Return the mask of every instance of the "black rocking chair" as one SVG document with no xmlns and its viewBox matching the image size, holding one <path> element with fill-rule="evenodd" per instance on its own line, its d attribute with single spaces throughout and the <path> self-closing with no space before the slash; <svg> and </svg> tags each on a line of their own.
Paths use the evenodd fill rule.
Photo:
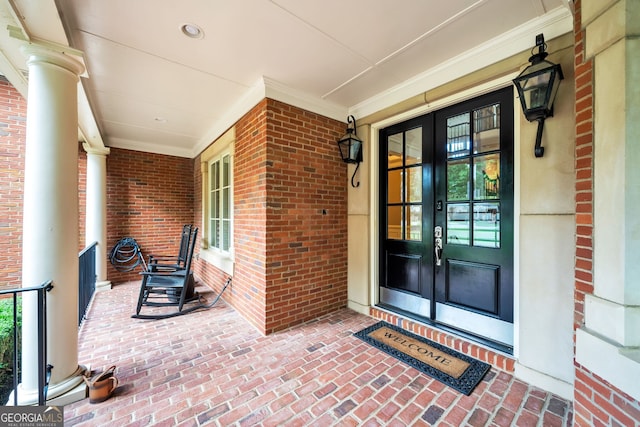
<svg viewBox="0 0 640 427">
<path fill-rule="evenodd" d="M 200 296 L 193 291 L 194 281 L 191 264 L 197 239 L 198 227 L 189 232 L 189 243 L 183 269 L 155 269 L 150 266 L 147 270 L 139 274 L 143 275 L 136 311 L 134 318 L 151 319 L 160 319 L 185 314 L 198 309 L 208 307 L 200 303 L 185 309 L 185 302 L 200 301 Z M 164 306 L 177 306 L 177 311 L 168 313 L 139 314 L 143 306 L 155 307 Z"/>
<path fill-rule="evenodd" d="M 171 271 L 184 270 L 186 263 L 190 244 L 192 225 L 187 224 L 182 227 L 178 256 L 158 255 L 150 255 L 147 266 L 149 271 Z"/>
</svg>

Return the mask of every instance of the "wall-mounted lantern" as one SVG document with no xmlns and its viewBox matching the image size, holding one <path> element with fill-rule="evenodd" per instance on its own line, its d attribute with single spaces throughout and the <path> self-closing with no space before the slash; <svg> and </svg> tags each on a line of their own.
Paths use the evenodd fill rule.
<svg viewBox="0 0 640 427">
<path fill-rule="evenodd" d="M 352 187 L 358 187 L 360 183 L 354 184 L 354 178 L 360 163 L 363 159 L 362 152 L 362 140 L 359 139 L 356 133 L 356 121 L 353 115 L 349 115 L 348 118 L 346 133 L 337 143 L 339 148 L 342 159 L 345 163 L 357 164 L 356 168 L 351 179 L 351 183 Z"/>
<path fill-rule="evenodd" d="M 563 73 L 560 65 L 545 60 L 547 53 L 543 34 L 538 34 L 536 38 L 536 46 L 532 49 L 532 56 L 529 59 L 531 65 L 526 68 L 512 81 L 517 89 L 524 115 L 528 121 L 538 121 L 538 127 L 534 151 L 535 157 L 542 157 L 545 149 L 541 145 L 542 134 L 545 118 L 553 116 L 553 105 Z M 537 47 L 538 52 L 533 54 Z"/>
</svg>

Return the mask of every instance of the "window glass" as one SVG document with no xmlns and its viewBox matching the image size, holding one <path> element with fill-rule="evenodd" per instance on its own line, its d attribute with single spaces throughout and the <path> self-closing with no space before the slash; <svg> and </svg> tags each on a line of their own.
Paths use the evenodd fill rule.
<svg viewBox="0 0 640 427">
<path fill-rule="evenodd" d="M 394 203 L 401 203 L 403 200 L 403 188 L 402 169 L 394 170 L 388 172 L 388 177 L 387 184 L 388 190 L 387 199 L 387 203 L 391 204 Z"/>
<path fill-rule="evenodd" d="M 422 205 L 411 205 L 406 207 L 406 218 L 407 218 L 405 230 L 405 240 L 422 241 Z"/>
<path fill-rule="evenodd" d="M 230 185 L 230 155 L 225 155 L 222 160 L 223 164 L 222 177 L 222 186 L 227 187 Z"/>
<path fill-rule="evenodd" d="M 402 206 L 388 206 L 387 211 L 387 238 L 391 239 L 402 240 Z"/>
<path fill-rule="evenodd" d="M 447 243 L 465 245 L 469 245 L 470 226 L 469 215 L 469 204 L 466 203 L 447 204 Z"/>
<path fill-rule="evenodd" d="M 422 201 L 422 169 L 421 165 L 416 167 L 408 168 L 406 169 L 407 181 L 406 186 L 408 194 L 406 202 L 413 203 Z"/>
<path fill-rule="evenodd" d="M 231 156 L 227 154 L 219 158 L 215 158 L 210 162 L 209 173 L 209 180 L 210 184 L 209 193 L 209 208 L 208 215 L 209 219 L 208 234 L 208 242 L 210 247 L 220 249 L 224 251 L 229 251 L 231 244 L 232 191 L 231 184 L 232 181 Z"/>
<path fill-rule="evenodd" d="M 469 159 L 451 160 L 447 162 L 447 200 L 451 201 L 468 200 L 470 199 L 469 194 L 469 182 L 470 178 L 469 173 L 470 170 L 469 165 Z"/>
<path fill-rule="evenodd" d="M 464 113 L 459 115 L 451 117 L 447 119 L 447 141 L 446 145 L 448 158 L 455 158 L 468 155 L 470 152 L 470 113 Z"/>
<path fill-rule="evenodd" d="M 500 183 L 500 178 L 499 174 L 500 170 L 500 157 L 499 153 L 489 154 L 490 155 L 479 156 L 474 159 L 474 200 L 499 199 Z"/>
<path fill-rule="evenodd" d="M 475 203 L 473 217 L 473 245 L 485 247 L 496 248 L 500 248 L 500 205 L 496 202 L 490 203 Z"/>
<path fill-rule="evenodd" d="M 223 243 L 221 247 L 224 251 L 229 251 L 231 242 L 230 225 L 230 220 L 226 219 L 222 221 L 222 235 Z"/>
<path fill-rule="evenodd" d="M 496 151 L 500 149 L 500 103 L 475 110 L 473 113 L 474 119 L 474 130 L 473 145 L 474 153 L 483 153 L 491 151 Z"/>
<path fill-rule="evenodd" d="M 422 127 L 418 128 L 412 129 L 405 133 L 405 166 L 410 166 L 416 164 L 422 163 Z"/>
<path fill-rule="evenodd" d="M 416 128 L 394 134 L 387 137 L 387 228 L 387 239 L 422 241 L 422 201 L 423 186 L 422 177 L 423 173 L 422 160 L 422 128 Z"/>
<path fill-rule="evenodd" d="M 393 135 L 392 135 L 387 138 L 388 150 L 388 169 L 402 167 L 403 151 L 403 133 L 398 133 Z"/>
</svg>

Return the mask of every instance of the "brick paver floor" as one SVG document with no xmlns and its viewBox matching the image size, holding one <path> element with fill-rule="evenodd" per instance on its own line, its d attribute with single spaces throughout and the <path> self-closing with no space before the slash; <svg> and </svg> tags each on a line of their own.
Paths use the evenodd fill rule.
<svg viewBox="0 0 640 427">
<path fill-rule="evenodd" d="M 310 322 L 265 337 L 222 300 L 211 309 L 164 320 L 131 319 L 140 283 L 130 282 L 97 294 L 79 334 L 79 362 L 100 371 L 114 364 L 120 384 L 112 399 L 93 405 L 86 399 L 65 407 L 65 426 L 322 426 L 513 426 L 562 426 L 571 424 L 572 408 L 569 402 L 514 378 L 511 374 L 492 368 L 470 396 L 466 396 L 425 375 L 354 337 L 353 333 L 374 323 L 375 319 L 344 309 Z"/>
</svg>

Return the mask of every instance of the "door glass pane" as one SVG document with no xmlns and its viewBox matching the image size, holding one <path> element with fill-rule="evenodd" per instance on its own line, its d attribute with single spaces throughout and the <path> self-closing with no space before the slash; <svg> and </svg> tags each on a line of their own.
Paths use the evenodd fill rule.
<svg viewBox="0 0 640 427">
<path fill-rule="evenodd" d="M 452 244 L 469 245 L 470 226 L 469 217 L 469 203 L 458 203 L 456 204 L 448 204 L 447 209 L 447 243 Z"/>
<path fill-rule="evenodd" d="M 388 220 L 387 227 L 387 239 L 393 239 L 402 240 L 402 206 L 389 206 L 387 209 L 387 216 Z"/>
<path fill-rule="evenodd" d="M 498 202 L 491 202 L 489 203 L 475 203 L 473 217 L 473 245 L 485 247 L 496 248 L 500 248 L 500 207 Z"/>
<path fill-rule="evenodd" d="M 391 204 L 394 203 L 402 203 L 403 199 L 403 189 L 402 170 L 393 170 L 388 172 L 388 178 L 387 187 L 388 185 L 387 203 Z"/>
<path fill-rule="evenodd" d="M 474 111 L 474 153 L 482 153 L 490 151 L 495 151 L 500 149 L 500 104 L 496 104 L 490 106 L 484 107 Z"/>
<path fill-rule="evenodd" d="M 447 161 L 447 200 L 451 201 L 464 200 L 469 200 L 469 159 L 462 159 L 460 160 Z"/>
<path fill-rule="evenodd" d="M 406 202 L 422 202 L 422 169 L 421 165 L 416 167 L 408 168 L 406 169 L 407 179 L 407 183 L 406 187 L 408 191 L 407 198 Z"/>
<path fill-rule="evenodd" d="M 455 158 L 468 155 L 470 151 L 470 113 L 465 113 L 460 115 L 454 116 L 447 119 L 447 141 L 446 145 L 447 151 L 447 158 Z"/>
<path fill-rule="evenodd" d="M 387 138 L 388 150 L 388 169 L 396 168 L 402 166 L 403 150 L 403 133 L 398 133 L 393 135 L 392 135 Z"/>
<path fill-rule="evenodd" d="M 408 130 L 405 135 L 406 140 L 405 145 L 405 165 L 408 166 L 420 163 L 422 163 L 422 127 Z"/>
<path fill-rule="evenodd" d="M 476 157 L 474 163 L 474 200 L 493 199 L 499 199 L 500 182 L 500 178 L 499 174 L 500 170 L 500 157 L 499 153 L 492 154 Z"/>
<path fill-rule="evenodd" d="M 406 207 L 406 218 L 409 219 L 406 221 L 405 240 L 422 241 L 422 205 L 412 205 Z"/>
</svg>

